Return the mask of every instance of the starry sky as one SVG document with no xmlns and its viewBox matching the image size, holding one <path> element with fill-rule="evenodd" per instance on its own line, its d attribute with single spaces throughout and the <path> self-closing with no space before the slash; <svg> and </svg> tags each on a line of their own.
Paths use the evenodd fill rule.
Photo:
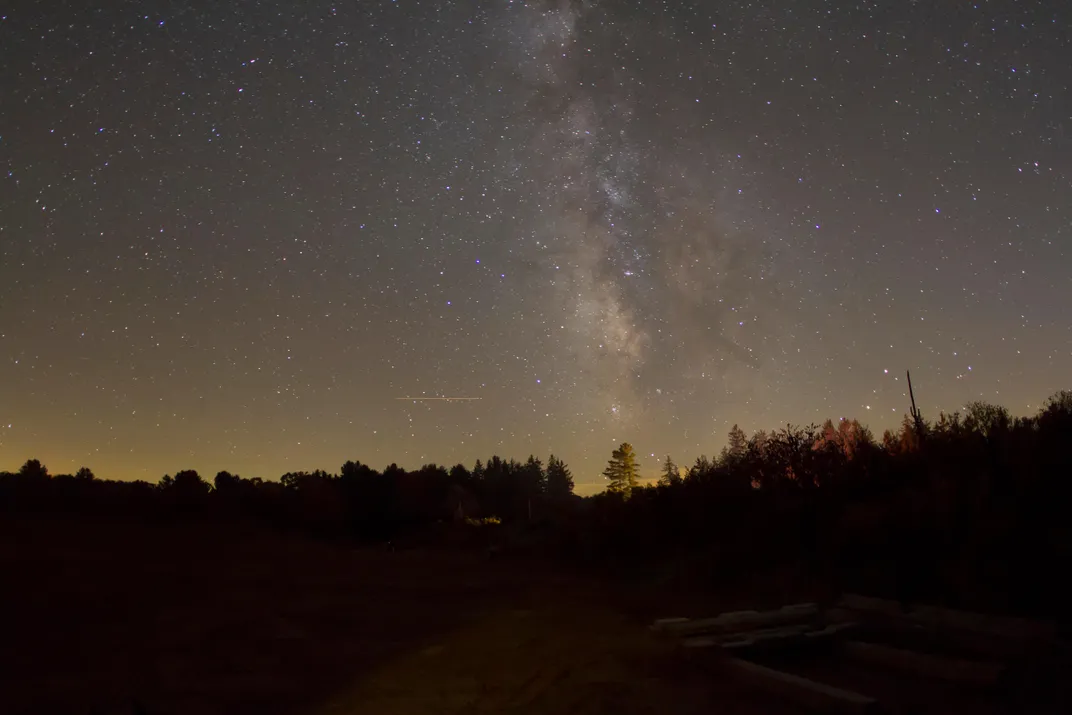
<svg viewBox="0 0 1072 715">
<path fill-rule="evenodd" d="M 13 3 L 0 17 L 0 470 L 39 457 L 56 473 L 87 465 L 103 477 L 152 480 L 184 468 L 271 478 L 357 459 L 377 467 L 555 453 L 572 466 L 581 494 L 601 487 L 600 470 L 619 441 L 632 441 L 650 474 L 667 452 L 683 464 L 718 452 L 734 422 L 747 431 L 854 416 L 880 434 L 907 412 L 906 368 L 925 417 L 982 398 L 1026 415 L 1072 379 L 1072 10 L 1065 2 L 599 0 L 283 2 L 117 2 Z M 444 396 L 481 398 L 463 401 L 397 399 Z"/>
</svg>

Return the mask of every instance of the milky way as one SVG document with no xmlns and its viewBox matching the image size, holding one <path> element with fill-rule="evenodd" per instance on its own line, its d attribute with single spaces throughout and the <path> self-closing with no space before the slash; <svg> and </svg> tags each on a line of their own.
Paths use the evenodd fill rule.
<svg viewBox="0 0 1072 715">
<path fill-rule="evenodd" d="M 507 8 L 496 35 L 515 64 L 514 100 L 524 118 L 520 147 L 527 176 L 535 178 L 536 211 L 531 214 L 531 260 L 541 273 L 547 297 L 535 292 L 529 299 L 555 308 L 560 333 L 550 332 L 568 380 L 578 389 L 585 414 L 603 413 L 622 429 L 637 429 L 644 418 L 673 416 L 670 394 L 698 391 L 690 377 L 723 377 L 732 366 L 759 365 L 753 349 L 738 344 L 729 330 L 736 311 L 756 312 L 757 302 L 773 309 L 773 282 L 764 287 L 757 279 L 768 269 L 761 241 L 721 224 L 719 193 L 704 195 L 726 161 L 717 145 L 706 146 L 689 136 L 702 121 L 703 111 L 649 89 L 657 86 L 662 65 L 634 55 L 651 29 L 640 19 L 624 18 L 595 5 L 551 3 Z"/>
<path fill-rule="evenodd" d="M 185 468 L 266 477 L 358 459 L 376 466 L 559 454 L 573 467 L 581 491 L 598 488 L 600 467 L 618 441 L 632 441 L 650 472 L 667 452 L 683 463 L 717 452 L 734 422 L 748 431 L 846 416 L 881 429 L 896 425 L 908 407 L 903 372 L 910 367 L 925 416 L 982 398 L 1028 414 L 1072 375 L 1071 144 L 1069 10 L 1054 3 L 752 2 L 398 2 L 127 5 L 92 8 L 13 7 L 0 24 L 0 469 L 38 456 L 56 472 L 88 465 L 102 476 L 151 479 Z M 402 396 L 481 398 L 463 401 L 399 401 Z"/>
</svg>

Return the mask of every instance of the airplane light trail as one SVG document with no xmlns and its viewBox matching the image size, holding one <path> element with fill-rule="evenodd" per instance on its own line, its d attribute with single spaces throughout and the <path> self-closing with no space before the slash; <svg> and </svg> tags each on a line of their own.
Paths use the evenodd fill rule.
<svg viewBox="0 0 1072 715">
<path fill-rule="evenodd" d="M 399 397 L 395 400 L 404 401 L 477 401 L 483 399 L 478 397 Z"/>
</svg>

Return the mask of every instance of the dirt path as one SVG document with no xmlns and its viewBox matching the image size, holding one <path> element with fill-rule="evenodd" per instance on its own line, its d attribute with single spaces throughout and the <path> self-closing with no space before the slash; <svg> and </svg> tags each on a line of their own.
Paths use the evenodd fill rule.
<svg viewBox="0 0 1072 715">
<path fill-rule="evenodd" d="M 623 615 L 616 594 L 531 564 L 491 563 L 481 554 L 340 549 L 294 537 L 204 527 L 87 525 L 57 522 L 0 523 L 0 565 L 7 583 L 0 591 L 0 609 L 5 615 L 4 643 L 0 651 L 0 713 L 129 713 L 134 699 L 152 715 L 356 713 L 663 713 L 729 712 L 778 712 L 686 665 L 672 646 L 649 635 L 641 621 Z"/>
<path fill-rule="evenodd" d="M 466 627 L 445 635 L 421 650 L 391 661 L 364 677 L 317 712 L 321 715 L 373 712 L 389 715 L 430 715 L 434 713 L 500 713 L 596 715 L 735 713 L 786 713 L 795 711 L 757 700 L 756 695 L 705 675 L 685 661 L 682 652 L 671 644 L 653 637 L 634 623 L 577 597 L 576 591 L 568 601 L 548 597 L 530 608 L 503 610 L 488 614 Z"/>
</svg>

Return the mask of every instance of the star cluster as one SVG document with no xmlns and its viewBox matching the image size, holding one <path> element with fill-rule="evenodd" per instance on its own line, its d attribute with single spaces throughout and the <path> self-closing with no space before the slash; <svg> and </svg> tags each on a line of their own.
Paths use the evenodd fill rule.
<svg viewBox="0 0 1072 715">
<path fill-rule="evenodd" d="M 717 452 L 734 422 L 748 430 L 857 416 L 879 433 L 908 410 L 904 370 L 910 367 L 925 416 L 983 398 L 1024 414 L 1068 382 L 1072 360 L 1072 170 L 1071 11 L 1057 2 L 613 2 L 596 0 L 311 2 L 299 3 L 117 3 L 87 7 L 24 4 L 0 14 L 0 467 L 38 456 L 57 472 L 88 464 L 101 476 L 153 479 L 183 467 L 267 477 L 298 469 L 335 468 L 346 459 L 416 465 L 555 452 L 572 465 L 581 492 L 598 485 L 600 467 L 618 441 L 633 441 L 652 473 L 667 452 L 683 463 Z M 478 401 L 405 401 L 401 396 L 464 396 Z"/>
</svg>

